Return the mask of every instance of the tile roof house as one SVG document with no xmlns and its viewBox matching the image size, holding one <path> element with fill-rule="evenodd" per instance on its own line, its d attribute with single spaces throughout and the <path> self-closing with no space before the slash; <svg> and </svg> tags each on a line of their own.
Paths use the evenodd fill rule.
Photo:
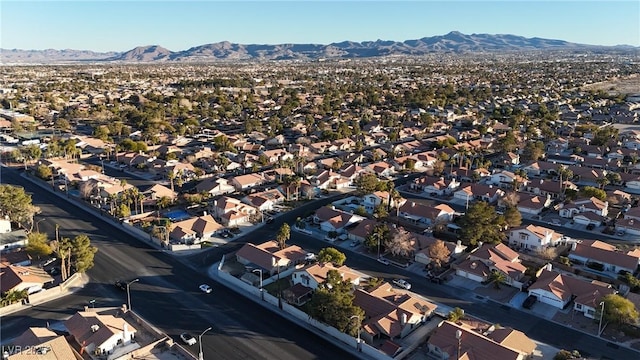
<svg viewBox="0 0 640 360">
<path fill-rule="evenodd" d="M 42 290 L 45 284 L 52 283 L 54 280 L 47 272 L 40 268 L 32 266 L 24 266 L 2 265 L 0 268 L 0 293 L 4 294 L 9 291 L 19 291 L 26 290 L 28 294 L 31 294 Z"/>
<path fill-rule="evenodd" d="M 382 205 L 387 206 L 391 203 L 391 207 L 395 207 L 400 206 L 407 200 L 401 197 L 398 199 L 393 199 L 388 191 L 376 191 L 374 192 L 363 196 L 365 210 L 372 214 L 376 206 Z"/>
<path fill-rule="evenodd" d="M 532 225 L 522 226 L 510 229 L 508 240 L 509 245 L 519 249 L 526 249 L 536 251 L 541 250 L 549 246 L 554 246 L 559 243 L 562 238 L 562 234 L 557 233 L 553 230 L 540 226 Z"/>
<path fill-rule="evenodd" d="M 546 197 L 534 195 L 528 195 L 523 193 L 519 193 L 520 199 L 518 202 L 517 208 L 520 213 L 537 215 L 541 213 L 543 209 L 548 207 L 553 203 L 549 194 Z"/>
<path fill-rule="evenodd" d="M 393 166 L 390 164 L 384 161 L 380 161 L 366 166 L 366 169 L 380 177 L 387 177 L 391 176 L 395 174 L 395 170 Z"/>
<path fill-rule="evenodd" d="M 350 268 L 344 265 L 336 268 L 332 263 L 317 263 L 315 264 L 309 265 L 302 269 L 294 272 L 291 279 L 294 285 L 297 284 L 301 284 L 307 287 L 315 290 L 318 286 L 326 281 L 328 272 L 332 270 L 337 270 L 342 279 L 350 282 L 355 286 L 359 284 L 361 280 L 360 276 Z"/>
<path fill-rule="evenodd" d="M 262 176 L 258 174 L 252 174 L 241 175 L 233 177 L 231 180 L 231 185 L 233 185 L 237 191 L 243 191 L 265 183 L 266 179 Z"/>
<path fill-rule="evenodd" d="M 259 210 L 262 211 L 272 210 L 276 204 L 284 203 L 285 197 L 278 189 L 272 189 L 267 191 L 251 194 L 247 196 L 242 199 L 243 202 L 250 205 Z"/>
<path fill-rule="evenodd" d="M 432 206 L 420 203 L 416 203 L 412 201 L 407 201 L 398 208 L 398 216 L 402 217 L 416 223 L 420 223 L 430 225 L 441 222 L 451 222 L 456 211 L 446 204 L 441 204 L 434 206 Z"/>
<path fill-rule="evenodd" d="M 562 217 L 569 218 L 573 218 L 577 214 L 587 212 L 592 212 L 605 218 L 608 214 L 608 201 L 602 201 L 594 197 L 590 198 L 586 198 L 578 199 L 568 204 L 566 204 L 560 209 L 559 214 Z"/>
<path fill-rule="evenodd" d="M 320 225 L 321 230 L 327 232 L 335 231 L 339 233 L 344 233 L 349 225 L 357 223 L 365 219 L 361 216 L 335 209 L 336 208 L 324 206 L 318 209 L 314 216 L 314 222 Z"/>
<path fill-rule="evenodd" d="M 552 270 L 549 266 L 541 271 L 536 282 L 531 285 L 528 289 L 529 295 L 535 296 L 541 302 L 562 309 L 569 304 L 572 299 L 574 302 L 574 310 L 581 312 L 587 317 L 594 318 L 601 299 L 605 296 L 617 292 L 608 284 L 596 281 L 589 282 L 572 276 L 561 274 Z"/>
<path fill-rule="evenodd" d="M 431 263 L 431 259 L 429 255 L 429 247 L 433 244 L 439 239 L 433 237 L 420 234 L 413 233 L 414 257 L 415 262 L 420 263 L 427 265 Z M 462 245 L 461 241 L 457 241 L 457 244 L 449 241 L 443 241 L 444 245 L 446 246 L 449 251 L 450 258 L 457 258 L 467 249 L 467 245 Z"/>
<path fill-rule="evenodd" d="M 137 331 L 129 322 L 122 318 L 107 314 L 100 314 L 94 311 L 80 311 L 64 322 L 65 327 L 67 328 L 78 344 L 84 347 L 85 350 L 90 353 L 103 355 L 112 353 L 117 347 L 129 344 L 133 342 Z"/>
<path fill-rule="evenodd" d="M 595 262 L 604 265 L 604 271 L 616 274 L 620 271 L 626 271 L 632 273 L 636 271 L 640 262 L 640 257 L 618 251 L 614 245 L 609 244 L 596 240 L 580 240 L 572 245 L 572 250 L 567 257 L 572 260 L 584 264 Z"/>
<path fill-rule="evenodd" d="M 450 194 L 460 186 L 460 182 L 458 182 L 455 178 L 447 180 L 443 177 L 422 176 L 424 177 L 417 178 L 412 182 L 410 184 L 410 189 L 423 192 L 429 194 L 442 195 L 446 195 Z"/>
<path fill-rule="evenodd" d="M 199 193 L 207 193 L 213 196 L 227 194 L 235 192 L 236 188 L 231 184 L 230 185 L 228 180 L 224 178 L 207 178 L 199 182 L 196 186 L 196 191 Z"/>
<path fill-rule="evenodd" d="M 245 244 L 236 254 L 236 258 L 238 262 L 246 266 L 255 266 L 261 269 L 266 273 L 272 275 L 282 269 L 285 269 L 291 266 L 299 263 L 304 260 L 306 253 L 303 249 L 295 245 L 289 246 L 284 249 L 280 250 L 276 242 L 269 241 L 262 244 L 256 245 L 249 243 Z"/>
<path fill-rule="evenodd" d="M 625 217 L 624 219 L 618 219 L 615 224 L 615 228 L 617 232 L 622 232 L 626 234 L 633 235 L 640 237 L 640 220 L 632 218 Z"/>
<path fill-rule="evenodd" d="M 459 190 L 454 192 L 454 198 L 458 201 L 465 202 L 477 200 L 488 201 L 486 202 L 493 203 L 497 201 L 497 200 L 505 195 L 505 192 L 499 188 L 488 185 L 474 183 L 466 186 L 461 186 Z"/>
<path fill-rule="evenodd" d="M 365 313 L 365 319 L 362 324 L 362 336 L 369 344 L 376 338 L 383 338 L 393 339 L 405 337 L 424 323 L 437 307 L 435 304 L 401 290 L 396 289 L 390 284 L 385 282 L 369 292 L 359 289 L 355 290 L 353 304 L 363 309 Z"/>
<path fill-rule="evenodd" d="M 462 262 L 453 266 L 456 270 L 456 275 L 479 282 L 483 282 L 489 280 L 490 276 L 493 271 L 498 271 L 502 273 L 506 276 L 505 284 L 521 289 L 524 283 L 528 280 L 525 276 L 526 267 L 520 263 L 519 255 L 504 244 L 482 244 Z"/>
<path fill-rule="evenodd" d="M 64 336 L 59 336 L 55 333 L 45 328 L 30 328 L 17 338 L 12 341 L 12 347 L 7 347 L 10 349 L 16 349 L 18 352 L 8 352 L 4 354 L 9 356 L 2 358 L 6 360 L 82 360 L 82 358 L 70 345 Z"/>
<path fill-rule="evenodd" d="M 217 231 L 223 228 L 223 226 L 216 222 L 212 215 L 203 215 L 205 216 L 195 217 L 172 224 L 172 229 L 170 233 L 170 237 L 175 240 L 182 242 L 191 242 L 198 243 L 213 235 Z"/>
<path fill-rule="evenodd" d="M 220 222 L 226 226 L 236 226 L 242 223 L 247 223 L 253 215 L 257 213 L 257 209 L 249 205 L 242 203 L 241 201 L 234 198 L 223 196 L 213 201 L 212 209 L 213 215 L 220 220 Z"/>
<path fill-rule="evenodd" d="M 356 240 L 361 243 L 365 241 L 366 237 L 372 233 L 375 226 L 378 222 L 375 220 L 369 219 L 365 219 L 360 222 L 354 227 L 348 230 L 347 231 L 349 240 Z"/>
<path fill-rule="evenodd" d="M 447 321 L 443 321 L 428 339 L 427 344 L 429 355 L 435 359 L 446 360 L 450 359 L 469 360 L 526 360 L 535 352 L 536 344 L 521 332 L 510 328 L 493 329 L 492 331 L 477 331 L 468 326 Z"/>
</svg>

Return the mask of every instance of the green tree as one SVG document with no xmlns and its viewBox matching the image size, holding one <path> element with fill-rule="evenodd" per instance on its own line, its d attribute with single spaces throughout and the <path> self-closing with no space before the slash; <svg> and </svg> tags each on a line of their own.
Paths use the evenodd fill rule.
<svg viewBox="0 0 640 360">
<path fill-rule="evenodd" d="M 465 215 L 459 218 L 459 225 L 461 228 L 460 232 L 462 240 L 471 245 L 475 245 L 478 241 L 482 241 L 486 243 L 501 243 L 506 237 L 502 230 L 505 225 L 505 221 L 503 217 L 497 214 L 494 208 L 485 202 L 479 201 L 470 206 Z"/>
<path fill-rule="evenodd" d="M 521 225 L 522 223 L 522 216 L 521 214 L 515 206 L 508 206 L 504 212 L 504 218 L 506 222 L 509 227 L 516 227 Z"/>
<path fill-rule="evenodd" d="M 10 185 L 0 185 L 0 216 L 4 217 L 7 216 L 11 222 L 17 223 L 21 228 L 31 231 L 34 224 L 33 221 L 33 217 L 40 212 L 40 209 L 32 204 L 32 199 L 30 195 L 25 192 L 24 188 Z"/>
<path fill-rule="evenodd" d="M 358 176 L 355 180 L 355 184 L 357 188 L 359 193 L 364 195 L 369 194 L 376 191 L 379 181 L 377 177 L 373 174 L 365 173 Z"/>
<path fill-rule="evenodd" d="M 337 266 L 341 266 L 346 260 L 346 255 L 338 250 L 332 247 L 328 247 L 320 250 L 318 254 L 317 258 L 320 263 L 332 263 Z"/>
<path fill-rule="evenodd" d="M 41 164 L 36 168 L 35 175 L 40 178 L 44 180 L 48 180 L 52 177 L 53 173 L 51 168 L 45 165 Z"/>
<path fill-rule="evenodd" d="M 83 273 L 94 266 L 94 256 L 97 251 L 97 248 L 91 245 L 91 241 L 87 235 L 81 234 L 72 239 L 64 238 L 61 241 L 60 248 L 64 251 L 70 251 L 70 256 L 65 252 L 70 257 L 70 261 L 67 265 L 68 270 L 72 269 L 76 272 Z M 69 270 L 66 275 L 71 275 Z"/>
<path fill-rule="evenodd" d="M 378 204 L 374 209 L 374 215 L 377 219 L 381 219 L 387 217 L 389 214 L 387 208 L 384 204 Z"/>
<path fill-rule="evenodd" d="M 28 298 L 28 292 L 25 288 L 24 290 L 11 290 L 3 294 L 2 293 L 1 301 L 0 299 L 1 306 L 7 306 L 21 301 Z"/>
<path fill-rule="evenodd" d="M 456 307 L 453 309 L 448 313 L 447 320 L 454 322 L 458 322 L 460 320 L 464 318 L 464 310 L 458 307 Z"/>
<path fill-rule="evenodd" d="M 633 324 L 638 320 L 639 316 L 638 310 L 637 310 L 632 302 L 617 294 L 610 294 L 603 297 L 602 301 L 604 302 L 604 310 L 603 319 L 606 323 L 610 323 L 616 325 Z M 601 315 L 598 312 L 596 319 Z"/>
<path fill-rule="evenodd" d="M 125 218 L 130 216 L 131 215 L 131 211 L 129 206 L 126 204 L 123 203 L 118 206 L 116 215 L 120 218 Z"/>
<path fill-rule="evenodd" d="M 26 251 L 32 256 L 39 258 L 43 256 L 48 256 L 53 252 L 52 248 L 49 246 L 47 236 L 46 234 L 38 232 L 30 232 L 27 236 L 28 243 L 26 247 Z"/>
<path fill-rule="evenodd" d="M 286 223 L 284 223 L 280 228 L 276 236 L 276 240 L 280 249 L 282 250 L 282 249 L 286 248 L 286 243 L 290 238 L 291 233 L 290 226 Z"/>
<path fill-rule="evenodd" d="M 505 274 L 500 271 L 494 270 L 492 270 L 491 275 L 490 273 L 489 279 L 494 285 L 495 289 L 500 289 L 502 284 L 506 283 L 507 279 Z"/>
<path fill-rule="evenodd" d="M 605 191 L 591 186 L 586 186 L 579 191 L 579 192 L 582 196 L 589 197 L 594 197 L 602 201 L 605 201 L 607 195 Z"/>
<path fill-rule="evenodd" d="M 365 216 L 369 215 L 368 214 L 364 206 L 359 206 L 354 212 L 354 214 L 365 217 Z"/>
</svg>

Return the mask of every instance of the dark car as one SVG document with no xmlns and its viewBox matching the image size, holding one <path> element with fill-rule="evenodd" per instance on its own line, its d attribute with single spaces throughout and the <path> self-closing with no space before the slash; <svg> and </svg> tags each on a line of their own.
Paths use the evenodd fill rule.
<svg viewBox="0 0 640 360">
<path fill-rule="evenodd" d="M 530 309 L 537 301 L 538 300 L 536 296 L 532 295 L 529 295 L 525 300 L 523 303 L 523 308 L 528 309 Z"/>
<path fill-rule="evenodd" d="M 114 284 L 117 288 L 123 291 L 126 291 L 126 283 L 122 281 L 116 281 Z"/>
</svg>

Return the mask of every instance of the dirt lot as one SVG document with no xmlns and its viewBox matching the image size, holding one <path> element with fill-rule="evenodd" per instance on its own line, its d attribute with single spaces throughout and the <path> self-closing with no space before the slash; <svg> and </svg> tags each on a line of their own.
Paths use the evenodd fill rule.
<svg viewBox="0 0 640 360">
<path fill-rule="evenodd" d="M 637 74 L 635 74 L 625 78 L 614 78 L 608 81 L 591 84 L 582 87 L 586 90 L 602 90 L 612 95 L 625 94 L 635 94 L 640 93 L 640 76 Z"/>
</svg>

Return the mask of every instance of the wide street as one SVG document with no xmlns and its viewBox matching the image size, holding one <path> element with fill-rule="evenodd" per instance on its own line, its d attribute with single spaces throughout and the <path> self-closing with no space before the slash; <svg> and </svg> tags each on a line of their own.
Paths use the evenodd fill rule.
<svg viewBox="0 0 640 360">
<path fill-rule="evenodd" d="M 293 224 L 297 218 L 326 203 L 328 199 L 311 203 L 277 217 L 275 221 L 225 246 L 209 249 L 197 254 L 176 259 L 160 251 L 151 249 L 110 225 L 84 213 L 79 209 L 24 181 L 13 171 L 4 180 L 23 185 L 29 191 L 34 192 L 34 202 L 43 209 L 41 228 L 53 234 L 53 224 L 59 223 L 62 237 L 82 232 L 88 233 L 100 250 L 96 256 L 96 266 L 88 272 L 93 282 L 78 293 L 13 316 L 3 319 L 3 333 L 19 333 L 20 329 L 35 325 L 43 325 L 43 318 L 62 317 L 88 303 L 90 299 L 98 299 L 97 305 L 120 305 L 126 297 L 111 285 L 114 280 L 140 278 L 140 282 L 131 286 L 133 309 L 173 336 L 184 330 L 196 333 L 212 324 L 215 330 L 204 337 L 205 356 L 215 354 L 215 358 L 350 358 L 349 354 L 340 350 L 303 329 L 257 306 L 244 298 L 204 277 L 209 266 L 224 254 L 236 250 L 245 242 L 260 243 L 272 237 L 283 222 Z M 489 302 L 482 302 L 455 288 L 429 283 L 422 276 L 394 266 L 385 266 L 362 254 L 343 249 L 347 255 L 347 266 L 377 277 L 405 277 L 413 284 L 412 290 L 442 304 L 461 307 L 468 313 L 504 326 L 511 326 L 524 332 L 532 338 L 559 348 L 577 349 L 587 356 L 615 359 L 638 359 L 638 353 L 609 343 L 603 340 L 534 316 L 528 313 Z M 292 231 L 291 243 L 316 252 L 329 243 Z M 197 284 L 209 282 L 214 288 L 213 294 L 207 295 L 197 292 Z M 410 178 L 401 178 L 398 182 L 407 182 Z"/>
<path fill-rule="evenodd" d="M 141 279 L 130 286 L 132 308 L 143 317 L 176 339 L 181 332 L 186 331 L 196 335 L 211 325 L 214 329 L 203 336 L 203 351 L 206 359 L 342 359 L 353 358 L 350 354 L 304 329 L 267 310 L 229 289 L 214 282 L 166 253 L 149 247 L 107 222 L 93 216 L 22 178 L 17 171 L 3 168 L 3 182 L 23 186 L 27 192 L 32 193 L 34 204 L 41 208 L 39 228 L 53 236 L 55 224 L 60 226 L 60 236 L 71 237 L 81 233 L 87 234 L 99 250 L 95 258 L 95 266 L 88 271 L 91 281 L 86 288 L 75 294 L 2 318 L 2 341 L 13 338 L 31 326 L 45 326 L 47 321 L 66 318 L 89 303 L 89 300 L 96 299 L 96 306 L 119 306 L 126 302 L 126 293 L 116 289 L 112 284 L 117 280 Z M 198 291 L 198 284 L 209 283 L 214 290 L 210 295 Z M 195 345 L 190 349 L 195 355 L 198 351 Z"/>
</svg>

